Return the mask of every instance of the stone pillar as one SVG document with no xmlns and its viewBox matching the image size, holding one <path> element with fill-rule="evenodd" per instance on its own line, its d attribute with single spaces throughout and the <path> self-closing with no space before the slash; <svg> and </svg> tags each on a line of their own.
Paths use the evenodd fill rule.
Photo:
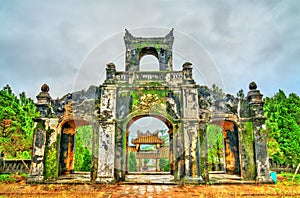
<svg viewBox="0 0 300 198">
<path fill-rule="evenodd" d="M 37 102 L 35 105 L 37 109 L 40 113 L 40 118 L 35 120 L 35 128 L 33 138 L 33 145 L 31 165 L 30 171 L 30 175 L 27 180 L 27 182 L 32 183 L 39 183 L 44 181 L 44 162 L 45 158 L 46 132 L 47 128 L 46 123 L 46 121 L 49 122 L 49 119 L 46 117 L 51 117 L 52 112 L 51 105 L 52 100 L 48 90 L 50 90 L 48 85 L 47 84 L 43 84 L 41 88 L 41 92 L 36 96 L 37 100 Z"/>
<path fill-rule="evenodd" d="M 271 182 L 269 167 L 269 160 L 267 150 L 267 143 L 266 132 L 263 128 L 265 120 L 264 116 L 263 107 L 263 102 L 262 98 L 263 96 L 257 88 L 257 86 L 255 82 L 251 82 L 249 86 L 250 91 L 249 91 L 247 96 L 247 100 L 249 103 L 250 114 L 253 127 L 254 137 L 254 147 L 256 170 L 256 180 L 262 182 Z"/>
<path fill-rule="evenodd" d="M 115 123 L 113 122 L 102 122 L 104 123 L 100 123 L 102 127 L 102 129 L 99 133 L 99 143 L 98 168 L 98 172 L 96 182 L 103 183 L 112 182 L 114 179 L 114 165 L 115 149 L 114 145 L 115 139 Z"/>
<path fill-rule="evenodd" d="M 254 149 L 254 145 L 253 126 L 251 120 L 247 119 L 240 119 L 239 125 L 239 129 L 240 149 L 241 171 L 241 176 L 243 180 L 255 180 L 256 174 L 255 162 Z"/>
<path fill-rule="evenodd" d="M 201 182 L 207 182 L 209 181 L 208 164 L 208 152 L 207 139 L 206 130 L 207 126 L 207 122 L 204 120 L 200 120 L 199 127 L 199 147 L 197 152 L 199 157 L 198 156 L 199 162 L 199 171 L 200 179 L 203 179 L 199 181 Z"/>
<path fill-rule="evenodd" d="M 183 103 L 182 111 L 183 115 L 182 116 L 182 127 L 184 142 L 184 151 L 185 177 L 188 182 L 194 182 L 198 183 L 203 181 L 203 179 L 200 175 L 200 167 L 199 154 L 200 150 L 199 141 L 199 118 L 198 91 L 198 87 L 193 85 L 188 85 L 182 86 L 182 105 Z M 193 83 L 190 71 L 191 64 L 186 63 L 183 67 L 187 70 L 183 72 L 185 77 L 184 77 L 187 83 Z"/>
<path fill-rule="evenodd" d="M 57 137 L 60 135 L 60 131 L 57 128 L 59 120 L 58 118 L 49 118 L 46 122 L 46 130 L 47 128 L 46 135 L 46 143 L 44 155 L 44 162 L 45 160 L 44 167 L 44 178 L 45 180 L 56 179 L 58 178 L 59 156 L 59 146 L 60 142 L 59 141 L 57 141 L 61 139 Z"/>
<path fill-rule="evenodd" d="M 113 82 L 112 81 L 108 84 L 107 80 L 104 85 L 100 87 L 100 104 L 99 113 L 100 111 L 99 119 L 99 123 L 101 126 L 99 131 L 98 146 L 98 170 L 97 175 L 96 182 L 103 183 L 111 182 L 115 179 L 114 175 L 115 163 L 115 141 L 116 123 L 115 119 L 116 111 L 115 113 L 116 107 L 116 88 L 114 84 L 109 84 Z M 112 79 L 111 77 L 107 79 Z"/>
<path fill-rule="evenodd" d="M 173 132 L 173 146 L 174 164 L 174 177 L 175 181 L 180 181 L 184 176 L 184 148 L 183 131 L 181 126 L 180 124 L 176 126 Z"/>
<path fill-rule="evenodd" d="M 195 84 L 195 81 L 193 80 L 192 73 L 192 64 L 188 62 L 185 62 L 183 65 L 183 80 L 185 84 Z"/>
<path fill-rule="evenodd" d="M 40 183 L 44 181 L 44 158 L 46 139 L 46 132 L 45 119 L 37 119 L 36 121 L 36 125 L 34 133 L 33 145 L 32 156 L 30 172 L 30 174 L 27 180 L 28 183 Z"/>
<path fill-rule="evenodd" d="M 129 153 L 127 149 L 128 142 L 128 138 L 125 137 L 127 136 L 124 129 L 122 128 L 123 124 L 122 122 L 115 122 L 117 123 L 116 127 L 115 142 L 114 144 L 115 148 L 115 156 L 114 163 L 115 161 L 114 173 L 115 179 L 118 181 L 124 181 L 125 179 L 125 172 L 128 171 L 128 157 Z M 126 140 L 126 144 L 125 142 Z"/>
<path fill-rule="evenodd" d="M 106 78 L 105 83 L 109 84 L 113 84 L 115 82 L 115 78 L 116 68 L 114 64 L 115 63 L 109 63 L 107 64 L 106 73 Z"/>
<path fill-rule="evenodd" d="M 92 134 L 92 153 L 91 170 L 91 180 L 92 182 L 96 181 L 97 177 L 98 170 L 98 166 L 99 146 L 99 131 L 103 131 L 101 130 L 100 129 L 100 125 L 97 123 L 93 123 L 92 126 L 93 133 Z"/>
<path fill-rule="evenodd" d="M 199 145 L 198 128 L 198 122 L 197 120 L 195 121 L 184 121 L 183 124 L 184 136 L 185 158 L 184 156 L 185 164 L 185 176 L 188 178 L 199 178 L 199 160 L 197 154 L 199 150 Z"/>
</svg>

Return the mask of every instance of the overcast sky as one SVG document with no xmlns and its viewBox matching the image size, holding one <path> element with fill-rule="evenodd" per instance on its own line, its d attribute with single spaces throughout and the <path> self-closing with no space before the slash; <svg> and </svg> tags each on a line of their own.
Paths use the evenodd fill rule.
<svg viewBox="0 0 300 198">
<path fill-rule="evenodd" d="M 99 85 L 105 76 L 103 72 L 107 62 L 115 62 L 118 70 L 124 70 L 124 43 L 123 39 L 125 27 L 135 36 L 164 36 L 173 28 L 175 29 L 174 54 L 174 69 L 180 69 L 185 60 L 194 64 L 194 74 L 198 83 L 211 85 L 215 83 L 229 93 L 234 95 L 241 89 L 247 91 L 249 82 L 256 81 L 259 88 L 265 96 L 272 96 L 281 88 L 287 93 L 294 92 L 300 95 L 300 0 L 249 0 L 203 1 L 199 0 L 191 1 L 160 0 L 154 1 L 144 1 L 132 0 L 128 1 L 70 0 L 32 1 L 0 0 L 0 86 L 10 85 L 16 94 L 24 91 L 31 97 L 35 97 L 40 90 L 41 84 L 46 83 L 50 86 L 50 93 L 53 98 L 61 97 L 67 93 L 79 89 L 87 88 L 91 84 Z"/>
</svg>

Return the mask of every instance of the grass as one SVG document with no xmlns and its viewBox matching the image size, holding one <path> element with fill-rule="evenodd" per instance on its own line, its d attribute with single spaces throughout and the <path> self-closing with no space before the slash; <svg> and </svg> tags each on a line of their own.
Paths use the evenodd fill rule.
<svg viewBox="0 0 300 198">
<path fill-rule="evenodd" d="M 277 175 L 278 184 L 287 185 L 300 185 L 300 174 L 297 174 L 294 179 L 294 181 L 292 181 L 292 179 L 294 175 L 293 173 L 282 173 Z"/>
<path fill-rule="evenodd" d="M 25 180 L 27 178 L 27 174 L 23 173 L 13 173 L 9 174 L 0 174 L 0 182 L 3 183 L 10 183 L 19 182 Z"/>
</svg>

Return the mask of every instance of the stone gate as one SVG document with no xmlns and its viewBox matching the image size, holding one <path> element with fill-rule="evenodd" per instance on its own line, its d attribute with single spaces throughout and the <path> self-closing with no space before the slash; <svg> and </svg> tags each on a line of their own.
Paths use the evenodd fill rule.
<svg viewBox="0 0 300 198">
<path fill-rule="evenodd" d="M 242 180 L 255 180 L 263 182 L 270 182 L 268 159 L 264 126 L 263 105 L 262 96 L 255 83 L 250 83 L 247 97 L 239 99 L 231 95 L 212 91 L 206 86 L 197 85 L 193 77 L 193 68 L 191 63 L 187 62 L 183 64 L 181 71 L 174 71 L 172 63 L 172 49 L 174 38 L 172 29 L 165 37 L 147 38 L 135 37 L 126 30 L 124 38 L 126 49 L 125 71 L 117 71 L 113 63 L 106 64 L 106 81 L 99 86 L 92 86 L 86 91 L 81 91 L 68 94 L 60 99 L 54 100 L 49 96 L 49 89 L 48 85 L 43 85 L 37 97 L 36 107 L 40 113 L 40 118 L 35 120 L 36 124 L 34 136 L 31 170 L 28 182 L 41 182 L 51 179 L 57 179 L 59 175 L 72 173 L 74 169 L 74 141 L 77 126 L 91 125 L 93 130 L 92 144 L 91 181 L 102 183 L 117 181 L 124 181 L 127 173 L 127 153 L 126 142 L 131 124 L 142 117 L 151 117 L 159 119 L 167 125 L 169 134 L 170 172 L 176 181 L 187 181 L 199 183 L 210 181 L 207 162 L 207 155 L 208 151 L 206 129 L 208 124 L 218 125 L 223 129 L 225 168 L 225 173 L 239 175 Z M 140 71 L 140 61 L 146 55 L 151 55 L 157 58 L 159 65 L 159 71 Z"/>
</svg>

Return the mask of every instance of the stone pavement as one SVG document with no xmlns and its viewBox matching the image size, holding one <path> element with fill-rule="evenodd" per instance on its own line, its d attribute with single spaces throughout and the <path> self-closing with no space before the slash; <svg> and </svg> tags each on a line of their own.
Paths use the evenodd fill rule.
<svg viewBox="0 0 300 198">
<path fill-rule="evenodd" d="M 170 173 L 163 174 L 165 173 L 159 173 L 161 174 L 156 173 L 150 174 L 152 173 L 139 173 L 141 174 L 136 173 L 134 174 L 127 174 L 125 180 L 124 184 L 129 184 L 127 183 L 135 184 L 133 183 L 142 184 L 176 184 L 174 181 L 174 176 L 169 174 Z"/>
<path fill-rule="evenodd" d="M 23 183 L 14 183 L 10 184 L 0 183 L 0 197 L 78 197 L 82 198 L 87 197 L 91 197 L 95 198 L 100 197 L 114 198 L 115 197 L 155 197 L 159 198 L 172 197 L 182 197 L 186 198 L 193 197 L 249 197 L 300 197 L 300 186 L 298 185 L 291 186 L 279 185 L 235 185 L 162 185 L 131 185 L 117 184 L 113 185 L 95 184 L 88 185 L 86 184 L 81 185 L 67 184 L 50 184 L 30 185 Z"/>
</svg>

